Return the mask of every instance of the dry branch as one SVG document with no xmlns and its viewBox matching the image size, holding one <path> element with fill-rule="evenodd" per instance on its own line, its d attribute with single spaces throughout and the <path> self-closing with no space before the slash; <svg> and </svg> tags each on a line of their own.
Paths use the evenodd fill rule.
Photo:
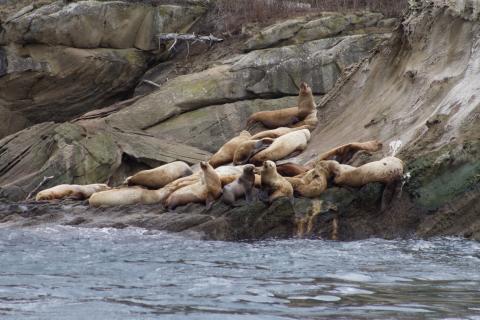
<svg viewBox="0 0 480 320">
<path fill-rule="evenodd" d="M 211 34 L 207 36 L 203 36 L 192 34 L 165 33 L 167 34 L 161 34 L 158 36 L 159 40 L 159 44 L 161 44 L 163 40 L 164 41 L 171 41 L 173 40 L 174 42 L 170 47 L 168 50 L 171 51 L 175 46 L 179 40 L 186 41 L 187 41 L 187 45 L 189 40 L 193 44 L 197 43 L 195 42 L 209 43 L 210 46 L 214 44 L 215 43 L 221 42 L 224 40 L 223 39 L 216 37 Z"/>
<path fill-rule="evenodd" d="M 25 200 L 28 201 L 46 182 L 54 178 L 54 176 L 44 176 L 43 180 L 39 183 L 37 187 L 32 190 L 27 196 Z"/>
</svg>

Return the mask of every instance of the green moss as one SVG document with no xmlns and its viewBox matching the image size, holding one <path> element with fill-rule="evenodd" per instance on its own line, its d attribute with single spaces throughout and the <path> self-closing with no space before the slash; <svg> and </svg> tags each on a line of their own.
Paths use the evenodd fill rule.
<svg viewBox="0 0 480 320">
<path fill-rule="evenodd" d="M 480 187 L 480 161 L 478 161 L 480 154 L 480 144 L 478 141 L 466 143 L 462 146 L 458 146 L 450 144 L 438 151 L 423 156 L 408 164 L 407 169 L 411 176 L 410 181 L 405 185 L 405 190 L 410 193 L 418 204 L 423 207 L 432 210 L 436 209 L 445 204 L 453 200 L 460 195 L 473 189 Z"/>
</svg>

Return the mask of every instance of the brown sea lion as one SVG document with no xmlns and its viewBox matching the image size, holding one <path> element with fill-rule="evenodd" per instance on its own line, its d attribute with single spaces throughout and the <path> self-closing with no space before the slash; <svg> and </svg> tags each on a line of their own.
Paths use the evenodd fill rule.
<svg viewBox="0 0 480 320">
<path fill-rule="evenodd" d="M 164 187 L 165 185 L 182 177 L 191 175 L 193 172 L 190 168 L 185 162 L 180 161 L 176 161 L 161 166 L 153 169 L 141 171 L 132 176 L 127 178 L 124 183 L 125 184 L 130 186 L 135 185 L 143 186 L 148 188 L 157 189 Z"/>
<path fill-rule="evenodd" d="M 302 120 L 296 123 L 291 126 L 293 128 L 306 128 L 310 130 L 314 130 L 316 127 L 318 123 L 317 110 L 315 109 L 310 113 Z"/>
<path fill-rule="evenodd" d="M 251 157 L 257 153 L 265 149 L 272 144 L 274 140 L 270 138 L 264 138 L 259 140 L 249 140 L 244 142 L 239 145 L 234 154 L 233 163 L 235 165 L 240 165 L 248 163 Z"/>
<path fill-rule="evenodd" d="M 395 183 L 401 180 L 403 175 L 404 165 L 403 161 L 395 157 L 386 157 L 386 158 L 376 161 L 368 163 L 357 168 L 340 164 L 336 161 L 326 161 L 327 166 L 334 176 L 334 183 L 341 186 L 360 187 L 369 183 L 378 182 L 386 184 Z"/>
<path fill-rule="evenodd" d="M 334 160 L 342 164 L 346 163 L 352 159 L 356 152 L 363 150 L 371 152 L 375 152 L 381 150 L 383 145 L 380 141 L 376 140 L 364 142 L 359 142 L 349 143 L 332 149 L 318 156 L 314 161 Z"/>
<path fill-rule="evenodd" d="M 297 106 L 273 111 L 262 111 L 252 114 L 247 121 L 247 127 L 257 122 L 259 122 L 267 128 L 274 129 L 280 127 L 291 126 L 298 122 L 303 120 L 313 112 L 316 111 L 316 106 L 311 88 L 305 82 L 301 82 Z"/>
<path fill-rule="evenodd" d="M 165 202 L 165 206 L 170 210 L 172 210 L 179 206 L 185 205 L 191 203 L 205 203 L 208 210 L 210 208 L 214 200 L 220 197 L 222 193 L 222 183 L 219 175 L 209 163 L 205 162 L 201 162 L 201 169 L 202 171 L 200 175 L 201 181 L 179 189 L 172 193 Z"/>
<path fill-rule="evenodd" d="M 273 161 L 280 160 L 292 155 L 296 152 L 302 152 L 307 146 L 308 142 L 310 139 L 310 131 L 306 129 L 301 130 L 292 132 L 282 136 L 276 139 L 269 147 L 253 156 L 251 159 L 251 163 L 257 164 L 267 160 L 271 160 Z"/>
<path fill-rule="evenodd" d="M 255 176 L 254 172 L 255 166 L 251 165 L 244 166 L 242 175 L 230 184 L 226 185 L 223 189 L 222 201 L 229 205 L 233 206 L 236 200 L 244 196 L 248 202 L 253 201 L 253 195 L 255 180 Z"/>
<path fill-rule="evenodd" d="M 211 166 L 215 168 L 222 165 L 227 164 L 233 161 L 235 151 L 242 142 L 246 141 L 251 139 L 251 134 L 247 131 L 242 131 L 239 135 L 233 138 L 226 143 L 210 158 L 209 163 Z"/>
<path fill-rule="evenodd" d="M 111 189 L 105 184 L 74 185 L 62 184 L 39 192 L 36 196 L 36 201 L 49 200 L 53 200 L 67 198 L 78 200 L 84 200 L 89 198 L 89 197 L 96 192 Z"/>
<path fill-rule="evenodd" d="M 276 166 L 273 161 L 264 161 L 261 172 L 261 188 L 262 192 L 268 196 L 268 202 L 271 203 L 275 200 L 281 197 L 288 197 L 292 203 L 293 201 L 293 189 L 291 184 L 283 177 L 277 173 Z"/>
<path fill-rule="evenodd" d="M 275 129 L 262 131 L 252 136 L 252 140 L 260 139 L 265 138 L 270 138 L 274 139 L 284 135 L 291 132 L 296 131 L 303 129 L 309 129 L 309 125 L 305 125 L 293 128 L 287 127 L 280 127 Z"/>
<path fill-rule="evenodd" d="M 327 168 L 317 166 L 313 169 L 308 171 L 304 174 L 300 176 L 294 177 L 286 177 L 286 180 L 290 182 L 294 190 L 294 193 L 299 195 L 303 197 L 312 198 L 318 197 L 322 193 L 327 189 L 328 185 L 328 181 L 331 174 Z"/>
<path fill-rule="evenodd" d="M 307 172 L 308 170 L 307 168 L 301 165 L 295 163 L 289 162 L 287 163 L 277 164 L 277 172 L 284 177 L 293 177 L 298 176 Z"/>
</svg>

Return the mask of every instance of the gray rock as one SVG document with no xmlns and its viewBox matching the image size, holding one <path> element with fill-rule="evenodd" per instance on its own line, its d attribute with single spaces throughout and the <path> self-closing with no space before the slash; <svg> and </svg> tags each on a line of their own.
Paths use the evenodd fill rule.
<svg viewBox="0 0 480 320">
<path fill-rule="evenodd" d="M 149 5 L 119 1 L 80 1 L 63 5 L 60 1 L 35 9 L 29 7 L 23 9 L 15 15 L 9 18 L 3 26 L 5 30 L 3 43 L 36 44 L 57 45 L 80 48 L 113 48 L 118 49 L 137 48 L 143 50 L 152 50 L 158 48 L 158 42 L 156 37 L 159 33 L 178 32 L 188 26 L 204 13 L 204 8 L 199 6 L 186 6 L 166 5 L 154 7 Z"/>
<path fill-rule="evenodd" d="M 154 167 L 177 160 L 181 160 L 192 164 L 208 158 L 211 154 L 192 147 L 158 139 L 141 132 L 118 130 L 92 120 L 76 124 L 66 123 L 62 124 L 46 123 L 36 125 L 0 140 L 0 187 L 3 196 L 12 200 L 17 200 L 18 188 L 25 194 L 33 190 L 42 180 L 44 176 L 55 176 L 44 187 L 49 187 L 64 183 L 75 184 L 103 183 L 108 182 L 114 185 L 121 183 L 127 176 L 139 170 Z"/>
</svg>

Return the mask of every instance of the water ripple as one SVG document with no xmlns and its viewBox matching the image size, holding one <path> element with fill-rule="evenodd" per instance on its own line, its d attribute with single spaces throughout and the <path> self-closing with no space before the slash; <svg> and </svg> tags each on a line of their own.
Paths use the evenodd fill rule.
<svg viewBox="0 0 480 320">
<path fill-rule="evenodd" d="M 349 319 L 480 319 L 480 243 L 455 238 L 446 238 L 430 240 L 389 240 L 371 239 L 346 243 L 316 240 L 289 240 L 233 243 L 225 242 L 201 241 L 176 235 L 133 228 L 117 229 L 85 229 L 70 227 L 45 227 L 19 230 L 3 230 L 0 234 L 0 309 L 1 319 L 74 319 L 79 318 L 133 319 L 268 319 L 315 319 L 326 318 Z"/>
</svg>

